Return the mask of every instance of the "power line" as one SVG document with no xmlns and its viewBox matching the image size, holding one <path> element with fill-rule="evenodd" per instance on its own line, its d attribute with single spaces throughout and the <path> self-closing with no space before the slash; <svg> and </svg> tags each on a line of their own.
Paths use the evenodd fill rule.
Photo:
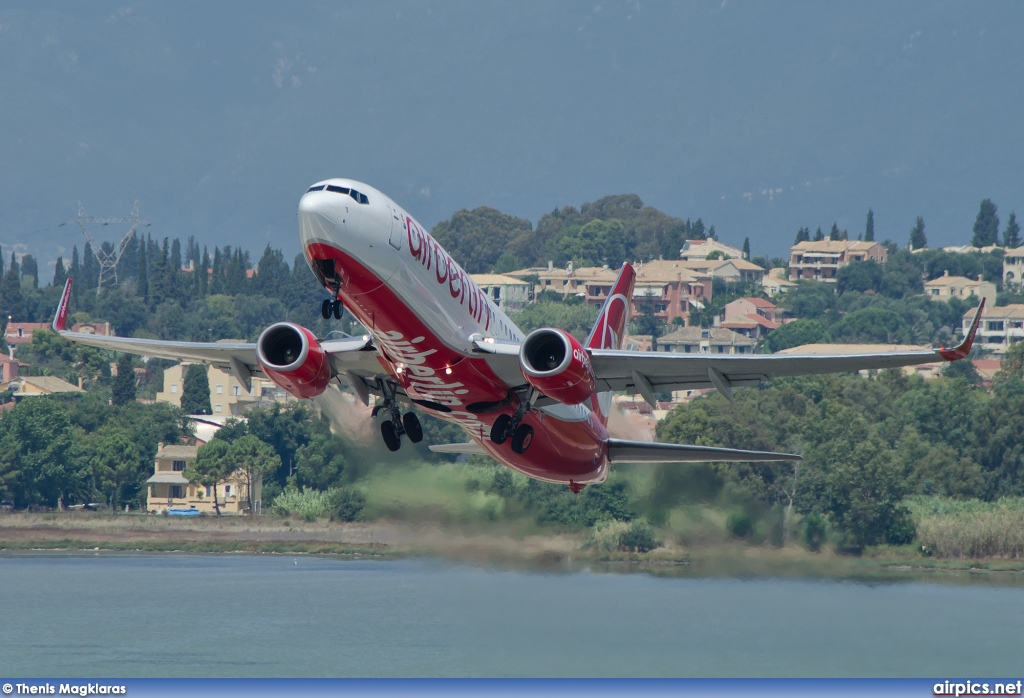
<svg viewBox="0 0 1024 698">
<path fill-rule="evenodd" d="M 105 282 L 116 284 L 118 280 L 117 275 L 117 267 L 121 257 L 139 226 L 149 226 L 150 222 L 139 219 L 138 212 L 139 204 L 136 199 L 131 213 L 126 217 L 95 217 L 87 214 L 81 201 L 78 202 L 78 216 L 75 220 L 93 249 L 93 253 L 100 267 L 97 289 L 97 294 L 101 291 Z M 89 226 L 98 227 L 123 223 L 129 225 L 129 230 L 124 235 L 115 249 L 104 250 L 89 231 Z"/>
</svg>

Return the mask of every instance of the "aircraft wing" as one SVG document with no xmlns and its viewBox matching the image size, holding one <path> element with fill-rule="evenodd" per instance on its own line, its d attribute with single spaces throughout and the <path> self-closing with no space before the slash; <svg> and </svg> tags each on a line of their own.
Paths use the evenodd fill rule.
<svg viewBox="0 0 1024 698">
<path fill-rule="evenodd" d="M 733 386 L 753 386 L 774 377 L 896 368 L 942 361 L 955 361 L 966 357 L 970 352 L 985 306 L 983 299 L 968 333 L 961 344 L 953 348 L 904 352 L 834 355 L 796 355 L 792 354 L 736 355 L 687 354 L 596 349 L 589 349 L 598 391 L 637 390 L 651 405 L 655 402 L 654 393 L 714 387 L 731 401 Z M 476 344 L 477 350 L 485 355 L 495 372 L 512 385 L 515 372 L 519 374 L 518 355 L 519 347 L 516 343 L 480 340 Z"/>
<path fill-rule="evenodd" d="M 755 355 L 731 355 L 685 354 L 591 349 L 591 360 L 599 390 L 615 391 L 634 388 L 653 404 L 653 393 L 676 390 L 714 387 L 731 401 L 731 387 L 756 385 L 762 381 L 775 377 L 896 368 L 934 362 L 955 361 L 966 357 L 970 352 L 985 304 L 983 300 L 962 343 L 951 349 L 821 356 L 785 354 Z"/>
<path fill-rule="evenodd" d="M 52 325 L 54 331 L 70 341 L 99 348 L 157 358 L 179 361 L 200 362 L 209 364 L 235 374 L 239 381 L 248 386 L 252 375 L 262 373 L 257 357 L 256 344 L 236 342 L 190 342 L 106 336 L 68 331 L 66 327 L 67 313 L 72 281 L 69 277 Z M 369 377 L 381 374 L 383 370 L 376 358 L 377 354 L 368 336 L 325 341 L 320 343 L 327 353 L 335 375 L 351 374 Z"/>
</svg>

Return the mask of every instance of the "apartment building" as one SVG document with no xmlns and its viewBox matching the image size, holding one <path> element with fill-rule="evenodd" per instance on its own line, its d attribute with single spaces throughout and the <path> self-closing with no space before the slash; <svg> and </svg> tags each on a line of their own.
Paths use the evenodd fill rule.
<svg viewBox="0 0 1024 698">
<path fill-rule="evenodd" d="M 712 328 L 686 327 L 658 338 L 656 351 L 673 353 L 712 354 L 752 354 L 756 345 L 756 340 L 742 335 L 725 328 L 717 327 Z"/>
<path fill-rule="evenodd" d="M 1013 304 L 1005 306 L 987 306 L 977 333 L 976 342 L 979 348 L 988 349 L 998 354 L 1004 353 L 1011 345 L 1024 339 L 1024 304 Z M 969 331 L 976 309 L 971 309 L 962 317 L 962 331 L 965 335 Z"/>
<path fill-rule="evenodd" d="M 154 465 L 154 474 L 147 481 L 147 511 L 151 513 L 162 513 L 169 509 L 190 509 L 205 513 L 215 513 L 218 506 L 221 514 L 240 514 L 249 512 L 249 487 L 242 471 L 237 471 L 214 486 L 192 485 L 183 473 L 197 457 L 198 447 L 193 445 L 166 445 L 160 442 Z M 262 482 L 253 482 L 253 506 L 257 514 L 261 508 Z M 216 496 L 217 506 L 213 502 Z"/>
<path fill-rule="evenodd" d="M 493 301 L 505 314 L 512 315 L 522 310 L 531 302 L 531 284 L 523 280 L 500 274 L 470 274 L 471 278 Z"/>
<path fill-rule="evenodd" d="M 979 279 L 975 280 L 960 276 L 950 276 L 947 269 L 942 276 L 924 283 L 924 293 L 930 300 L 947 301 L 951 298 L 958 298 L 964 300 L 972 296 L 984 298 L 989 306 L 995 306 L 997 291 L 994 283 Z"/>
<path fill-rule="evenodd" d="M 789 277 L 790 281 L 809 280 L 835 282 L 837 270 L 853 262 L 872 260 L 879 264 L 884 264 L 887 259 L 887 250 L 880 243 L 864 241 L 823 240 L 801 242 L 791 247 L 791 257 L 789 267 Z"/>
</svg>

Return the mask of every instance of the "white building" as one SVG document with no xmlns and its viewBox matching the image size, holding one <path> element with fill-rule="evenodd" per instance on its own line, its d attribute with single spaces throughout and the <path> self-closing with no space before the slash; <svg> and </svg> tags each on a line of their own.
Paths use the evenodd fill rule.
<svg viewBox="0 0 1024 698">
<path fill-rule="evenodd" d="M 981 321 L 975 341 L 979 348 L 988 349 L 998 354 L 1003 353 L 1013 344 L 1024 339 L 1024 304 L 1014 304 L 1005 306 L 987 306 Z M 963 315 L 962 324 L 962 331 L 966 337 L 976 310 L 972 309 Z"/>
<path fill-rule="evenodd" d="M 470 274 L 471 278 L 477 286 L 483 290 L 503 312 L 510 315 L 523 310 L 530 301 L 531 283 L 501 274 Z"/>
</svg>

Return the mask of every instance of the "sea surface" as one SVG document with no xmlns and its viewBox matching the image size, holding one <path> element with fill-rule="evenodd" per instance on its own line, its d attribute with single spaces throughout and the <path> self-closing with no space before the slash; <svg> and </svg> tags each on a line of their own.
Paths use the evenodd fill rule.
<svg viewBox="0 0 1024 698">
<path fill-rule="evenodd" d="M 1024 587 L 922 582 L 860 582 L 795 579 L 673 578 L 588 571 L 544 572 L 472 567 L 427 560 L 367 561 L 314 557 L 227 555 L 20 554 L 0 556 L 0 676 L 145 677 L 612 676 L 630 677 L 751 676 L 889 676 L 898 677 L 1017 676 L 1024 666 Z"/>
</svg>

